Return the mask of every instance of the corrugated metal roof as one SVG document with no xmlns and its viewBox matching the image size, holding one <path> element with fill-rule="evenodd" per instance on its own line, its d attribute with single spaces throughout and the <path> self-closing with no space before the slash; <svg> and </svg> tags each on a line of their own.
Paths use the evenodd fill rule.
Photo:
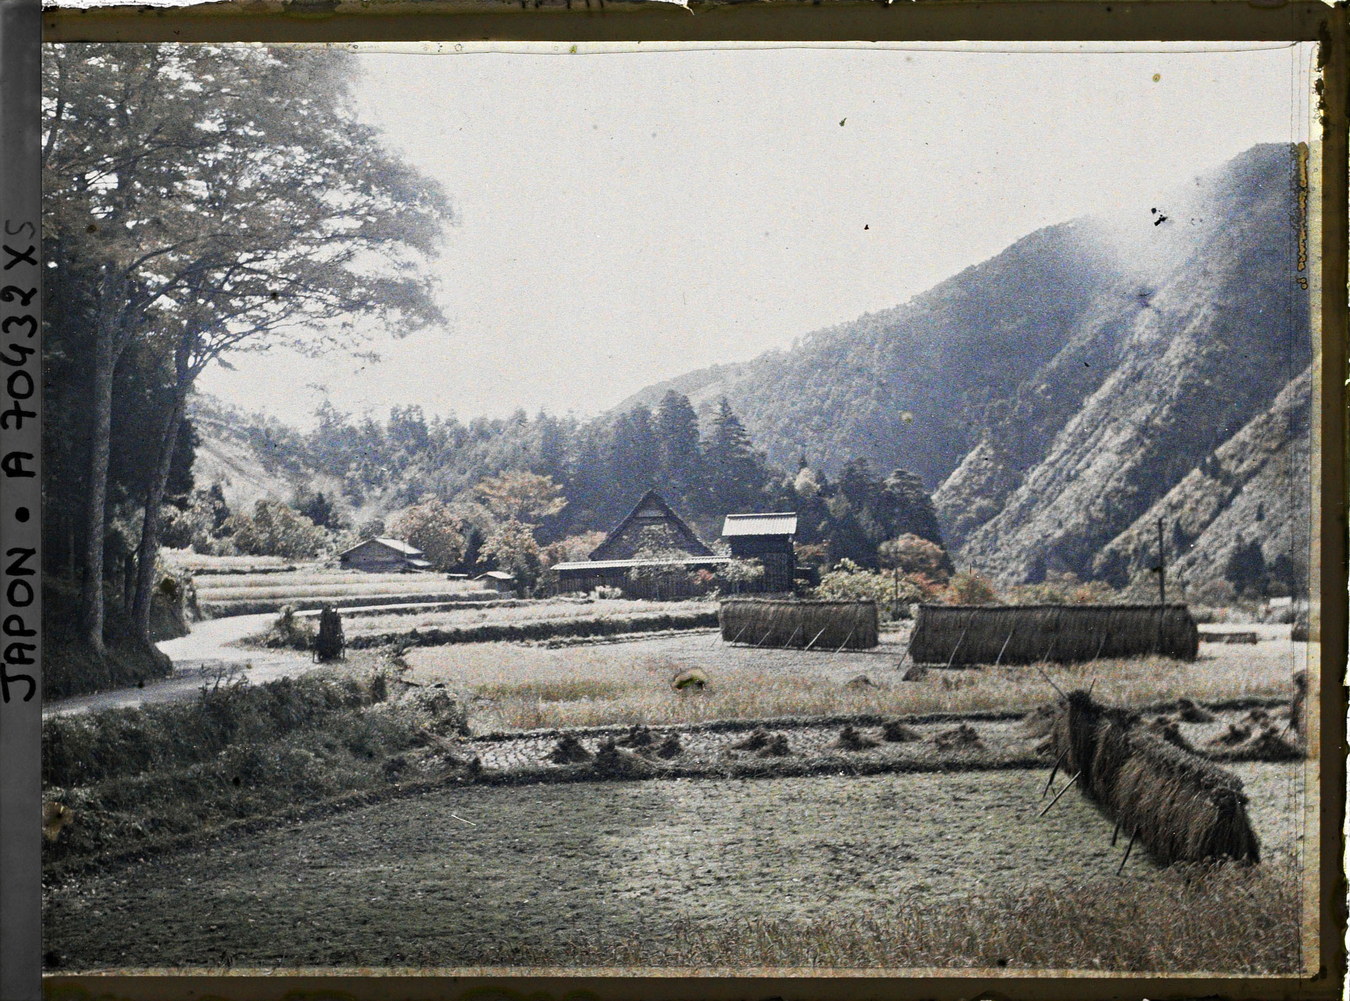
<svg viewBox="0 0 1350 1001">
<path fill-rule="evenodd" d="M 645 560 L 637 559 L 563 562 L 555 565 L 551 568 L 556 571 L 569 570 L 585 570 L 622 569 L 651 566 L 696 566 L 719 565 L 729 563 L 731 558 L 712 556 L 708 557 L 697 557 Z"/>
<path fill-rule="evenodd" d="M 795 512 L 780 512 L 778 513 L 756 513 L 734 514 L 726 516 L 722 532 L 722 537 L 773 535 L 795 535 L 797 524 L 797 516 Z"/>
</svg>

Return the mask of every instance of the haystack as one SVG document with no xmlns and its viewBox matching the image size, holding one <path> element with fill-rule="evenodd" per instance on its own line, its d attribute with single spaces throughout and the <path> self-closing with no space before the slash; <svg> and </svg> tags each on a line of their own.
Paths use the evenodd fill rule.
<svg viewBox="0 0 1350 1001">
<path fill-rule="evenodd" d="M 884 724 L 882 730 L 882 736 L 885 741 L 892 742 L 914 742 L 921 739 L 920 734 L 900 720 L 891 720 Z"/>
<path fill-rule="evenodd" d="M 1239 779 L 1203 757 L 1173 744 L 1140 721 L 1137 714 L 1096 704 L 1085 691 L 1071 691 L 1063 703 L 1053 731 L 1056 752 L 1068 773 L 1077 775 L 1080 790 L 1165 865 L 1178 861 L 1197 862 L 1221 857 L 1254 862 L 1259 860 L 1259 845 L 1246 811 L 1246 798 Z"/>
<path fill-rule="evenodd" d="M 1306 716 L 1307 676 L 1305 671 L 1301 670 L 1293 674 L 1293 694 L 1291 700 L 1289 713 L 1290 717 L 1290 725 L 1301 741 L 1306 741 Z"/>
<path fill-rule="evenodd" d="M 730 745 L 731 749 L 754 751 L 761 749 L 769 743 L 770 737 L 766 731 L 760 728 L 756 728 L 746 737 L 740 741 Z"/>
<path fill-rule="evenodd" d="M 592 755 L 579 741 L 576 737 L 570 734 L 565 734 L 557 742 L 547 758 L 555 764 L 567 764 L 584 762 L 590 760 Z"/>
<path fill-rule="evenodd" d="M 1190 661 L 1198 654 L 1198 628 L 1184 604 L 1152 605 L 986 605 L 954 606 L 921 604 L 908 651 L 914 663 L 962 666 L 981 664 L 1024 664 L 1048 661 L 1067 663 L 1155 654 Z"/>
<path fill-rule="evenodd" d="M 852 725 L 846 725 L 842 729 L 837 740 L 831 745 L 845 750 L 856 751 L 870 749 L 879 746 L 878 741 L 862 736 Z"/>
<path fill-rule="evenodd" d="M 965 722 L 957 727 L 937 734 L 934 738 L 934 743 L 939 749 L 948 750 L 962 748 L 972 748 L 984 746 L 976 730 Z"/>
<path fill-rule="evenodd" d="M 1291 761 L 1300 760 L 1303 756 L 1302 750 L 1294 743 L 1289 740 L 1272 725 L 1266 725 L 1252 737 L 1246 748 L 1255 759 L 1266 761 Z"/>
<path fill-rule="evenodd" d="M 631 751 L 618 747 L 613 739 L 609 739 L 598 748 L 594 758 L 593 767 L 595 771 L 601 774 L 634 778 L 652 775 L 655 769 L 652 764 Z"/>
<path fill-rule="evenodd" d="M 616 741 L 617 745 L 623 747 L 641 748 L 652 744 L 654 739 L 648 727 L 640 724 L 634 724 L 626 735 Z"/>
<path fill-rule="evenodd" d="M 780 733 L 773 736 L 768 743 L 756 752 L 756 756 L 762 758 L 790 756 L 791 751 L 785 734 Z"/>
<path fill-rule="evenodd" d="M 1211 722 L 1215 719 L 1214 714 L 1189 698 L 1181 698 L 1178 702 L 1178 712 L 1181 720 L 1192 723 L 1200 723 Z"/>
<path fill-rule="evenodd" d="M 675 690 L 683 692 L 692 691 L 701 691 L 706 687 L 708 679 L 705 672 L 698 668 L 691 668 L 676 674 L 672 679 L 671 685 Z"/>
<path fill-rule="evenodd" d="M 876 603 L 872 601 L 828 601 L 751 598 L 735 598 L 721 602 L 719 615 L 722 639 L 726 642 L 759 647 L 780 647 L 831 651 L 874 648 L 879 643 L 879 619 Z"/>
</svg>

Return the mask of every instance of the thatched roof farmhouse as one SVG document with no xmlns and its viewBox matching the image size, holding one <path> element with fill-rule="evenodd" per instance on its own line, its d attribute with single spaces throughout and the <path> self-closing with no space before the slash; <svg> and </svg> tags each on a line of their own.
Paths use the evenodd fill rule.
<svg viewBox="0 0 1350 1001">
<path fill-rule="evenodd" d="M 730 562 L 729 557 L 717 556 L 655 490 L 649 490 L 623 519 L 591 553 L 587 560 L 558 563 L 552 569 L 557 573 L 559 591 L 591 591 L 600 586 L 615 587 L 634 597 L 674 597 L 692 591 L 686 582 L 690 572 L 701 569 L 714 571 Z"/>
<path fill-rule="evenodd" d="M 431 569 L 431 563 L 425 559 L 423 551 L 397 539 L 381 537 L 365 540 L 339 554 L 339 565 L 345 569 L 354 569 L 372 572 L 394 572 Z"/>
</svg>

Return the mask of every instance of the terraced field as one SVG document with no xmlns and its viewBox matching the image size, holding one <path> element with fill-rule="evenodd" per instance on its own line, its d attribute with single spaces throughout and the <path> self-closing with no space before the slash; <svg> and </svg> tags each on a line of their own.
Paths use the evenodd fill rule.
<svg viewBox="0 0 1350 1001">
<path fill-rule="evenodd" d="M 313 609 L 325 604 L 343 607 L 448 601 L 489 601 L 499 599 L 500 595 L 476 582 L 428 573 L 366 573 L 333 569 L 312 568 L 256 573 L 211 574 L 193 577 L 199 606 L 206 617 L 217 617 L 278 611 L 287 604 L 297 609 Z"/>
</svg>

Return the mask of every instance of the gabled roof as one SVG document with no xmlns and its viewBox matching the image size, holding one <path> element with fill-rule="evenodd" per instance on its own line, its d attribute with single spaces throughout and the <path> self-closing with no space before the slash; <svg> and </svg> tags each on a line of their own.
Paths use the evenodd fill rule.
<svg viewBox="0 0 1350 1001">
<path fill-rule="evenodd" d="M 755 513 L 731 514 L 726 516 L 722 532 L 722 537 L 751 536 L 770 536 L 795 535 L 797 524 L 797 516 L 795 512 L 780 512 L 776 513 Z"/>
<path fill-rule="evenodd" d="M 477 580 L 489 579 L 507 581 L 512 581 L 516 579 L 514 575 L 508 572 L 499 570 L 492 570 L 484 573 L 475 578 Z"/>
<path fill-rule="evenodd" d="M 364 540 L 339 554 L 339 556 L 344 556 L 357 550 L 371 543 L 376 543 L 393 550 L 406 557 L 419 558 L 424 555 L 422 551 L 400 540 L 383 537 Z"/>
<path fill-rule="evenodd" d="M 647 516 L 648 512 L 654 512 L 674 527 L 692 555 L 711 556 L 713 552 L 700 541 L 690 528 L 655 490 L 649 490 L 642 496 L 629 513 L 590 554 L 590 560 L 604 559 L 605 552 L 639 516 Z"/>
</svg>

